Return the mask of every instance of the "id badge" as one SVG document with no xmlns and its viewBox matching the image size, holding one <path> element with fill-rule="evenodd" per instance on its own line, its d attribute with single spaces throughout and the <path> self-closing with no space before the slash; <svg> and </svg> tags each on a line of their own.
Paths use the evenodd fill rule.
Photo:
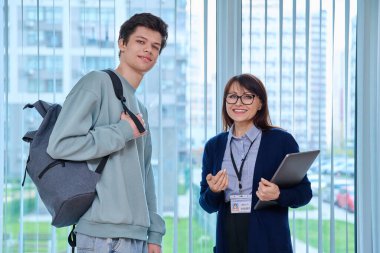
<svg viewBox="0 0 380 253">
<path fill-rule="evenodd" d="M 251 211 L 252 195 L 231 195 L 230 198 L 231 209 L 231 213 L 250 213 Z"/>
</svg>

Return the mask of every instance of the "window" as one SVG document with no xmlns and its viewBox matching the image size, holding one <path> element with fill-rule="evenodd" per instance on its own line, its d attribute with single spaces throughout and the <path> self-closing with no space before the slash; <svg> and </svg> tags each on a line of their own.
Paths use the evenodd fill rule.
<svg viewBox="0 0 380 253">
<path fill-rule="evenodd" d="M 140 99 L 148 108 L 153 147 L 152 164 L 156 182 L 159 212 L 165 219 L 168 230 L 163 242 L 164 252 L 199 253 L 210 252 L 214 243 L 216 215 L 207 215 L 198 204 L 200 175 L 203 149 L 206 140 L 215 135 L 220 117 L 217 112 L 216 61 L 216 0 L 200 1 L 167 1 L 153 0 L 117 1 L 113 0 L 91 1 L 7 1 L 8 9 L 2 8 L 1 12 L 7 11 L 5 31 L 7 58 L 2 70 L 9 85 L 3 89 L 5 93 L 0 99 L 4 106 L 4 126 L 0 124 L 0 145 L 6 157 L 0 157 L 4 170 L 3 190 L 2 252 L 66 252 L 68 247 L 66 240 L 69 228 L 56 229 L 49 225 L 50 217 L 28 176 L 24 188 L 20 186 L 27 158 L 28 145 L 20 140 L 25 132 L 36 129 L 41 120 L 39 115 L 21 110 L 25 104 L 41 99 L 61 103 L 80 77 L 92 70 L 117 67 L 118 61 L 117 32 L 125 19 L 138 12 L 151 12 L 162 17 L 169 25 L 169 41 L 154 69 L 146 74 L 137 92 Z M 243 71 L 258 75 L 267 87 L 272 122 L 291 132 L 298 142 L 301 150 L 320 149 L 322 154 L 309 172 L 314 198 L 308 206 L 290 212 L 291 230 L 297 252 L 319 249 L 323 252 L 355 252 L 355 202 L 348 202 L 354 192 L 355 170 L 354 166 L 355 136 L 356 0 L 314 1 L 242 0 L 242 61 Z"/>
<path fill-rule="evenodd" d="M 206 218 L 205 214 L 198 204 L 201 159 L 205 140 L 216 133 L 215 64 L 215 32 L 209 34 L 207 46 L 204 46 L 205 34 L 204 26 L 205 22 L 204 3 L 200 1 L 116 1 L 112 0 L 98 1 L 33 1 L 8 1 L 9 10 L 17 10 L 17 23 L 9 22 L 8 38 L 9 42 L 9 89 L 7 93 L 5 135 L 6 156 L 4 192 L 3 247 L 3 252 L 30 252 L 51 253 L 66 252 L 69 247 L 66 240 L 69 228 L 56 229 L 50 226 L 50 217 L 39 197 L 35 187 L 27 175 L 24 187 L 19 186 L 24 174 L 28 145 L 20 140 L 25 132 L 36 129 L 42 119 L 38 114 L 22 110 L 23 105 L 41 99 L 62 104 L 67 94 L 80 77 L 92 70 L 117 67 L 118 61 L 117 37 L 120 25 L 130 16 L 138 12 L 151 12 L 162 17 L 169 24 L 169 38 L 167 46 L 161 55 L 155 68 L 146 74 L 137 92 L 140 99 L 148 108 L 153 147 L 152 166 L 155 174 L 159 211 L 166 220 L 167 232 L 163 242 L 164 252 L 210 252 L 213 242 L 215 221 Z M 215 30 L 215 1 L 208 1 L 208 22 L 209 30 Z M 200 60 L 207 54 L 207 61 Z"/>
<path fill-rule="evenodd" d="M 290 216 L 294 247 L 300 251 L 321 249 L 325 252 L 355 252 L 354 204 L 351 198 L 354 191 L 354 174 L 355 110 L 355 89 L 356 1 L 321 1 L 322 6 L 316 1 L 293 1 L 289 0 L 277 1 L 243 0 L 243 23 L 251 23 L 251 28 L 244 26 L 242 34 L 250 39 L 243 40 L 243 72 L 250 72 L 259 76 L 264 82 L 268 90 L 268 100 L 273 123 L 291 132 L 298 142 L 301 150 L 321 149 L 321 154 L 308 174 L 312 185 L 314 197 L 309 205 L 300 209 L 294 209 Z M 258 64 L 266 67 L 257 69 Z M 330 212 L 319 212 L 323 209 Z M 344 18 L 347 13 L 349 19 Z"/>
</svg>

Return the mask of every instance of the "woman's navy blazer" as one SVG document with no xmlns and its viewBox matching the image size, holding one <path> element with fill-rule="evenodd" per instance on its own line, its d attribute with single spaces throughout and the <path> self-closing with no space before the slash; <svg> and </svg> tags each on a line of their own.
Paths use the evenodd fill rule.
<svg viewBox="0 0 380 253">
<path fill-rule="evenodd" d="M 286 154 L 299 152 L 299 147 L 292 135 L 281 129 L 274 128 L 270 130 L 266 130 L 262 132 L 262 137 L 257 156 L 253 178 L 252 209 L 250 215 L 249 240 L 249 253 L 292 253 L 292 248 L 288 217 L 288 207 L 296 208 L 307 204 L 312 199 L 312 193 L 310 183 L 307 176 L 296 186 L 289 188 L 281 188 L 278 201 L 278 205 L 259 210 L 252 210 L 258 199 L 255 193 L 261 178 L 271 179 Z M 226 147 L 228 136 L 228 132 L 224 132 L 208 140 L 206 144 L 203 156 L 202 174 L 201 189 L 199 202 L 203 209 L 209 213 L 218 212 L 216 238 L 216 246 L 213 252 L 220 253 L 233 253 L 231 252 L 226 252 L 225 239 L 222 235 L 223 227 L 223 219 L 226 213 L 226 205 L 224 205 L 224 192 L 219 193 L 215 193 L 210 190 L 205 177 L 210 173 L 213 175 L 220 171 Z"/>
</svg>

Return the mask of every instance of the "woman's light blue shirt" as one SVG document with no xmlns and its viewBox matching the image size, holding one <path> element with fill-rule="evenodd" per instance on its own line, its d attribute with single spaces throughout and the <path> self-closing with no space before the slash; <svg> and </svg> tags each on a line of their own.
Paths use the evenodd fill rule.
<svg viewBox="0 0 380 253">
<path fill-rule="evenodd" d="M 227 189 L 225 191 L 225 200 L 226 202 L 230 201 L 230 195 L 247 194 L 251 194 L 257 190 L 257 185 L 254 190 L 252 188 L 253 177 L 255 165 L 259 147 L 261 141 L 262 131 L 255 126 L 253 126 L 242 137 L 237 137 L 233 135 L 233 130 L 234 126 L 232 126 L 229 131 L 227 144 L 223 159 L 222 165 L 222 169 L 226 169 L 227 171 L 229 182 Z M 243 171 L 241 179 L 242 188 L 242 192 L 239 194 L 239 185 L 238 178 L 234 169 L 231 158 L 230 153 L 230 145 L 231 143 L 232 152 L 238 171 L 240 171 L 240 167 L 243 159 L 247 152 L 253 140 L 253 144 L 247 156 L 246 160 L 244 164 Z"/>
</svg>

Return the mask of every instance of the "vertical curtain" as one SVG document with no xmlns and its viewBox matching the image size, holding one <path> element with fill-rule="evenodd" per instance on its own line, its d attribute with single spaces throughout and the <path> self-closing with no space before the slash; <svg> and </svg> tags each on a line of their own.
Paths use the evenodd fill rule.
<svg viewBox="0 0 380 253">
<path fill-rule="evenodd" d="M 216 10 L 217 32 L 217 40 L 216 42 L 217 58 L 216 66 L 217 70 L 217 76 L 216 80 L 217 84 L 217 116 L 221 115 L 221 111 L 223 98 L 223 93 L 224 87 L 228 80 L 234 75 L 241 74 L 242 70 L 242 13 L 242 1 L 238 0 L 234 1 L 230 0 L 219 0 L 216 5 L 217 11 Z M 218 132 L 222 130 L 221 117 L 217 123 Z"/>
<path fill-rule="evenodd" d="M 5 119 L 5 102 L 3 94 L 6 92 L 7 80 L 5 75 L 6 71 L 6 60 L 8 52 L 6 44 L 7 27 L 5 26 L 7 18 L 6 12 L 4 10 L 7 6 L 5 0 L 0 0 L 0 49 L 3 53 L 0 53 L 0 110 L 0 189 L 5 189 L 4 188 L 4 169 L 1 169 L 5 163 L 4 157 L 5 149 L 4 131 Z M 0 190 L 0 232 L 2 232 L 3 224 L 3 205 L 2 201 L 4 198 L 4 191 Z M 3 247 L 3 240 L 0 240 L 0 251 Z"/>
<path fill-rule="evenodd" d="M 358 2 L 357 58 L 357 169 L 357 200 L 358 204 L 357 215 L 357 236 L 358 248 L 357 252 L 362 253 L 375 253 L 380 252 L 380 218 L 379 214 L 380 210 L 380 197 L 379 193 L 380 171 L 380 133 L 379 129 L 380 123 L 380 8 L 378 0 L 364 0 Z"/>
</svg>

